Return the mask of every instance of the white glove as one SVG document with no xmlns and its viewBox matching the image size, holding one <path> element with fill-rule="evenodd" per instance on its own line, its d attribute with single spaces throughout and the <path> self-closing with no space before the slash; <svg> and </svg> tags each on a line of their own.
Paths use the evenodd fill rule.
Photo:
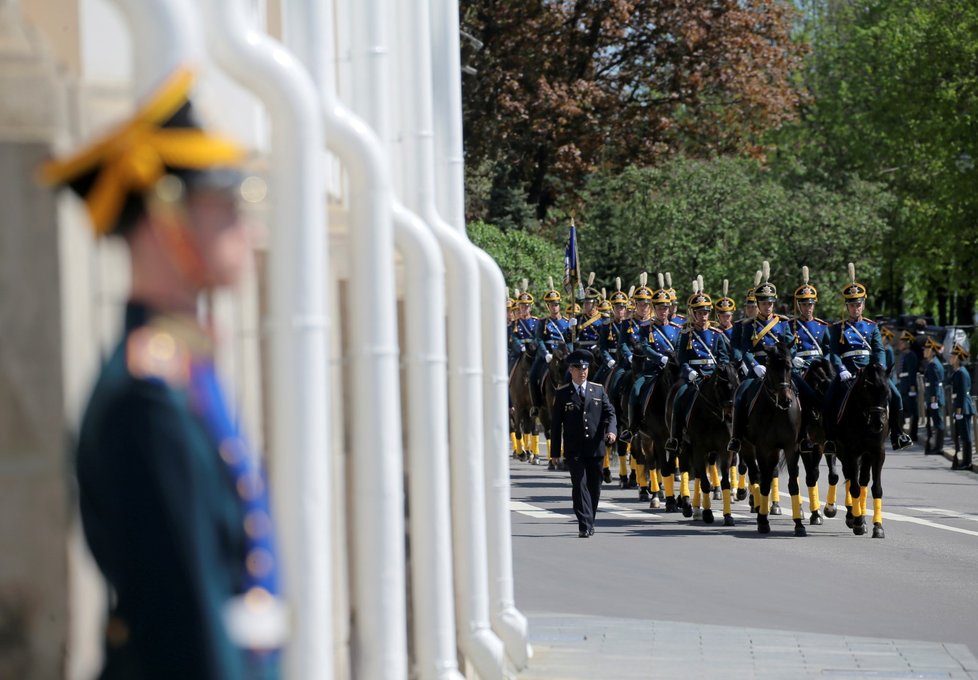
<svg viewBox="0 0 978 680">
<path fill-rule="evenodd" d="M 660 363 L 663 367 L 664 366 L 668 363 L 669 359 L 669 357 L 665 355 L 662 355 L 660 359 Z"/>
<path fill-rule="evenodd" d="M 700 374 L 695 370 L 691 369 L 688 375 L 688 380 L 695 383 L 699 380 Z"/>
<path fill-rule="evenodd" d="M 911 391 L 913 392 L 908 392 L 908 396 L 911 397 L 915 397 L 917 396 L 917 392 L 915 391 Z"/>
<path fill-rule="evenodd" d="M 937 402 L 934 402 L 930 403 L 930 408 L 933 410 L 937 410 L 939 409 L 939 405 Z"/>
<path fill-rule="evenodd" d="M 797 368 L 805 368 L 805 362 L 802 357 L 794 357 L 792 361 L 793 366 Z"/>
<path fill-rule="evenodd" d="M 964 415 L 959 413 L 954 415 L 955 420 L 958 421 L 963 420 L 964 416 L 962 416 Z"/>
<path fill-rule="evenodd" d="M 576 317 L 572 317 L 569 321 L 569 326 L 573 327 L 577 325 L 577 321 L 578 321 Z"/>
<path fill-rule="evenodd" d="M 759 378 L 763 378 L 766 373 L 766 366 L 759 364 L 753 368 L 755 375 Z"/>
<path fill-rule="evenodd" d="M 546 362 L 548 363 L 552 360 L 553 356 L 551 353 L 547 352 L 544 356 Z"/>
<path fill-rule="evenodd" d="M 843 368 L 839 374 L 840 379 L 844 381 L 850 380 L 852 377 L 852 375 L 847 369 Z"/>
<path fill-rule="evenodd" d="M 614 368 L 615 364 L 616 366 L 616 361 L 613 359 L 609 359 L 609 362 L 608 360 L 607 364 L 609 368 Z"/>
<path fill-rule="evenodd" d="M 521 343 L 520 347 L 520 351 L 521 353 L 525 353 L 527 351 L 526 349 L 526 345 Z"/>
</svg>

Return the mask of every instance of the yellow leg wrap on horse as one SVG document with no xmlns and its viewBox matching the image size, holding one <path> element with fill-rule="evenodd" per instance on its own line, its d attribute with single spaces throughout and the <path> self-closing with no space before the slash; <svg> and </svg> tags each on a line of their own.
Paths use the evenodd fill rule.
<svg viewBox="0 0 978 680">
<path fill-rule="evenodd" d="M 511 439 L 512 450 L 514 454 L 518 454 L 522 451 L 522 447 L 515 433 L 512 432 L 510 433 Z"/>
<path fill-rule="evenodd" d="M 808 487 L 809 497 L 810 510 L 813 512 L 819 511 L 821 507 L 819 497 L 819 490 L 817 485 Z"/>
<path fill-rule="evenodd" d="M 712 500 L 711 493 L 702 493 L 702 506 L 704 510 L 708 510 L 712 509 Z"/>
<path fill-rule="evenodd" d="M 539 435 L 534 434 L 529 436 L 530 444 L 530 453 L 537 457 L 539 456 Z M 553 456 L 550 451 L 548 446 L 548 458 Z"/>
<path fill-rule="evenodd" d="M 853 503 L 852 496 L 850 490 L 850 481 L 846 479 L 845 486 L 845 495 L 846 501 L 845 503 L 846 507 L 851 507 Z"/>
<path fill-rule="evenodd" d="M 868 499 L 870 495 L 870 491 L 869 487 L 862 487 L 861 494 L 861 507 L 863 517 L 867 514 L 867 507 Z"/>
<path fill-rule="evenodd" d="M 769 515 L 770 505 L 770 496 L 761 496 L 760 498 L 759 513 L 763 515 Z"/>
<path fill-rule="evenodd" d="M 725 489 L 722 491 L 723 503 L 723 512 L 725 516 L 731 514 L 731 489 Z"/>
<path fill-rule="evenodd" d="M 771 491 L 770 497 L 772 502 L 779 502 L 779 479 L 776 475 L 772 480 Z"/>
<path fill-rule="evenodd" d="M 638 473 L 637 471 L 639 466 L 634 456 L 630 456 L 630 464 L 631 470 L 636 472 L 636 476 Z"/>
<path fill-rule="evenodd" d="M 760 499 L 759 484 L 752 484 L 750 488 L 750 492 L 752 497 L 753 505 L 756 508 L 760 506 Z"/>
<path fill-rule="evenodd" d="M 738 489 L 746 489 L 748 479 L 748 475 L 744 473 L 744 475 L 738 477 L 737 486 Z M 732 469 L 736 469 L 735 465 Z"/>
<path fill-rule="evenodd" d="M 712 464 L 710 467 L 710 478 L 712 486 L 716 487 L 720 487 L 720 476 L 717 464 Z"/>
<path fill-rule="evenodd" d="M 689 497 L 689 472 L 682 472 L 681 475 L 680 489 L 680 493 L 682 497 Z"/>
<path fill-rule="evenodd" d="M 882 498 L 873 498 L 873 523 L 875 524 L 879 523 L 880 525 L 882 522 Z"/>
<path fill-rule="evenodd" d="M 731 488 L 736 488 L 739 482 L 739 478 L 736 466 L 731 465 L 729 469 L 729 479 Z"/>
<path fill-rule="evenodd" d="M 792 519 L 802 519 L 802 503 L 800 495 L 791 495 L 792 509 Z"/>
<path fill-rule="evenodd" d="M 700 507 L 701 499 L 701 487 L 699 478 L 698 477 L 694 479 L 693 485 L 693 489 L 692 504 L 694 508 Z"/>
<path fill-rule="evenodd" d="M 668 497 L 673 497 L 675 494 L 675 484 L 673 475 L 669 475 L 664 479 L 665 495 Z"/>
<path fill-rule="evenodd" d="M 629 471 L 628 464 L 628 458 L 627 454 L 623 455 L 619 455 L 618 459 L 619 463 L 619 475 L 623 477 L 628 475 Z"/>
<path fill-rule="evenodd" d="M 649 471 L 650 481 L 650 489 L 652 493 L 658 493 L 660 489 L 660 476 L 657 470 L 653 469 Z"/>
<path fill-rule="evenodd" d="M 835 505 L 836 501 L 837 493 L 837 485 L 829 485 L 827 495 L 826 503 L 829 505 Z"/>
<path fill-rule="evenodd" d="M 603 468 L 610 468 L 610 455 L 611 447 L 606 445 L 605 455 L 603 461 Z"/>
</svg>

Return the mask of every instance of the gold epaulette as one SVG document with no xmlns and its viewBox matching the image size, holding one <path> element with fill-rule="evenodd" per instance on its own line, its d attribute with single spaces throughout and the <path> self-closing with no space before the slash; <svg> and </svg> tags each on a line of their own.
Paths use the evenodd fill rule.
<svg viewBox="0 0 978 680">
<path fill-rule="evenodd" d="M 825 326 L 830 326 L 831 324 L 819 318 L 815 317 L 814 318 L 813 320 Z"/>
<path fill-rule="evenodd" d="M 133 331 L 126 340 L 126 363 L 129 374 L 137 379 L 158 379 L 175 388 L 182 388 L 188 386 L 190 378 L 191 353 L 188 347 L 171 332 L 151 326 L 144 326 Z"/>
</svg>

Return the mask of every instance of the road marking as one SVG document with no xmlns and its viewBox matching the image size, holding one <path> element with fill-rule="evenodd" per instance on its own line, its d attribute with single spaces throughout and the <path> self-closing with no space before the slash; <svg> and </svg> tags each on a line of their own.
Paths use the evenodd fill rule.
<svg viewBox="0 0 978 680">
<path fill-rule="evenodd" d="M 567 515 L 562 514 L 540 508 L 521 501 L 510 500 L 510 510 L 527 516 L 539 519 L 568 519 Z"/>
<path fill-rule="evenodd" d="M 656 513 L 630 509 L 624 506 L 611 502 L 600 501 L 599 506 L 599 511 L 611 515 L 628 519 L 639 519 L 649 521 L 660 521 L 670 519 L 686 519 L 679 516 L 667 515 L 663 512 Z M 537 519 L 551 519 L 572 520 L 576 519 L 571 515 L 544 509 L 522 501 L 510 500 L 510 507 L 511 511 Z M 732 513 L 732 517 L 736 519 L 746 519 L 747 517 L 738 513 Z"/>
<path fill-rule="evenodd" d="M 921 512 L 944 515 L 948 517 L 948 518 L 968 520 L 978 522 L 978 516 L 974 515 L 966 514 L 955 511 L 938 508 L 924 507 L 912 507 L 907 509 Z"/>
</svg>

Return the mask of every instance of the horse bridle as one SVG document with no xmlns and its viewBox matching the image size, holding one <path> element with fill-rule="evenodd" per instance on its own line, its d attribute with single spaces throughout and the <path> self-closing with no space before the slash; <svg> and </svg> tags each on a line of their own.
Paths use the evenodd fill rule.
<svg viewBox="0 0 978 680">
<path fill-rule="evenodd" d="M 769 400 L 780 410 L 785 411 L 789 410 L 796 397 L 793 385 L 790 378 L 786 381 L 775 383 L 766 379 L 762 380 L 762 391 Z M 780 394 L 781 391 L 786 391 L 791 393 L 786 402 L 782 405 Z M 790 370 L 785 372 L 790 376 Z"/>
</svg>

